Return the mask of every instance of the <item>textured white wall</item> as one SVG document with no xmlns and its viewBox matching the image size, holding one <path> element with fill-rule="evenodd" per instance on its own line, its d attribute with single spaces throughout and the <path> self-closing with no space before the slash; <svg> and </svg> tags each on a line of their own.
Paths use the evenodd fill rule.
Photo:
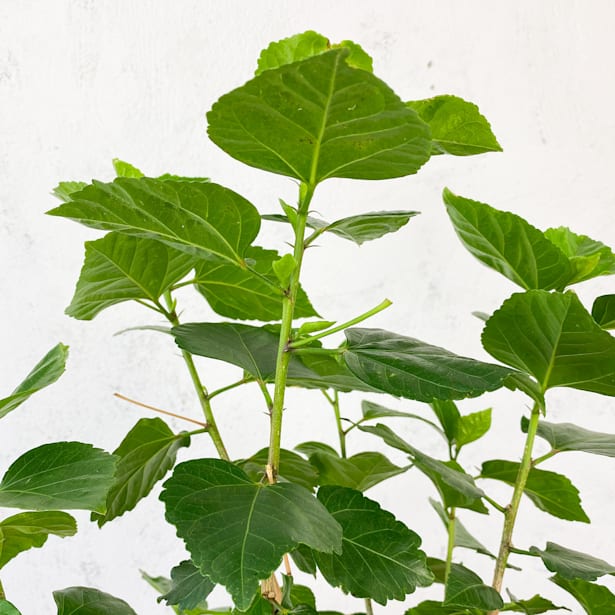
<svg viewBox="0 0 615 615">
<path fill-rule="evenodd" d="M 407 100 L 450 92 L 479 103 L 503 146 L 504 153 L 466 159 L 439 157 L 417 176 L 389 182 L 328 181 L 317 195 L 315 206 L 326 218 L 375 209 L 415 208 L 424 212 L 399 234 L 360 248 L 330 237 L 308 257 L 305 286 L 318 309 L 327 319 L 344 320 L 389 296 L 395 305 L 371 322 L 477 357 L 485 357 L 479 343 L 480 323 L 469 314 L 474 310 L 492 311 L 515 288 L 470 258 L 455 238 L 439 198 L 443 187 L 521 214 L 540 227 L 563 224 L 613 246 L 615 242 L 615 198 L 612 190 L 615 113 L 613 4 L 607 1 L 400 1 L 226 2 L 196 1 L 1 0 L 0 5 L 0 198 L 1 316 L 0 396 L 8 392 L 48 348 L 60 340 L 72 346 L 68 371 L 60 381 L 0 423 L 0 469 L 25 450 L 48 441 L 77 438 L 112 450 L 141 413 L 111 396 L 116 390 L 162 407 L 197 414 L 192 391 L 172 342 L 145 332 L 112 337 L 127 326 L 156 322 L 143 308 L 122 304 L 86 324 L 64 316 L 81 264 L 83 240 L 97 235 L 70 222 L 43 216 L 55 203 L 49 192 L 60 179 L 112 178 L 111 158 L 120 156 L 154 175 L 165 171 L 207 176 L 242 193 L 264 211 L 274 211 L 278 197 L 295 199 L 292 181 L 243 167 L 207 141 L 203 114 L 219 96 L 251 77 L 259 51 L 270 41 L 313 28 L 335 40 L 354 39 L 374 56 L 375 72 Z M 164 575 L 185 554 L 171 527 L 162 522 L 163 509 L 154 494 L 136 510 L 100 530 L 79 513 L 80 534 L 21 555 L 1 572 L 7 594 L 26 614 L 54 613 L 51 590 L 72 585 L 91 585 L 127 599 L 140 615 L 171 612 L 153 602 L 154 594 L 139 578 L 138 568 Z M 613 460 L 571 454 L 546 466 L 570 474 L 595 525 L 560 522 L 524 503 L 516 544 L 542 546 L 547 538 L 615 561 L 611 503 L 615 497 Z M 430 554 L 444 554 L 444 534 L 425 499 L 432 487 L 412 473 L 370 493 L 421 534 Z M 499 393 L 461 405 L 468 411 L 494 405 L 494 432 L 464 460 L 476 467 L 483 457 L 519 458 L 523 442 L 517 426 L 526 402 L 522 396 Z M 250 453 L 264 444 L 267 420 L 251 392 L 227 396 L 218 421 L 234 457 Z M 292 393 L 289 397 L 284 446 L 322 436 L 335 445 L 333 420 L 317 396 Z M 588 428 L 615 432 L 613 399 L 560 390 L 550 396 L 552 419 L 577 421 Z M 525 598 L 542 589 L 557 602 L 572 604 L 532 559 L 523 574 L 509 573 L 505 585 Z M 499 520 L 463 516 L 464 521 L 491 549 L 496 549 Z M 442 454 L 435 436 L 416 425 L 400 422 L 398 431 L 434 454 Z M 361 610 L 361 602 L 327 589 L 319 607 Z M 211 319 L 207 307 L 186 292 L 185 320 Z M 585 300 L 614 289 L 610 279 L 587 282 L 578 291 Z M 489 577 L 491 565 L 483 558 L 460 551 L 457 557 Z M 207 382 L 230 379 L 235 371 L 205 363 Z M 184 455 L 212 455 L 210 442 L 200 438 Z M 283 229 L 269 226 L 262 239 L 283 246 Z M 349 446 L 355 452 L 375 443 L 359 435 Z M 356 414 L 360 396 L 346 400 L 345 414 Z M 432 588 L 409 598 L 408 605 L 440 591 Z M 419 404 L 390 401 L 393 407 L 418 410 Z M 401 603 L 390 604 L 387 613 L 404 613 Z M 211 604 L 224 605 L 224 594 L 216 592 Z"/>
</svg>

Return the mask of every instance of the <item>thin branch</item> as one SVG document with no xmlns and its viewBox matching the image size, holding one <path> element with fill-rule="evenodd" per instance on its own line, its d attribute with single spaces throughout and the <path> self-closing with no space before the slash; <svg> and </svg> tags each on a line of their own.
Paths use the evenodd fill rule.
<svg viewBox="0 0 615 615">
<path fill-rule="evenodd" d="M 182 415 L 158 408 L 141 402 L 127 397 L 117 392 L 113 395 L 118 398 L 143 408 L 159 413 L 183 420 L 200 426 L 204 429 L 208 429 L 208 424 Z"/>
</svg>

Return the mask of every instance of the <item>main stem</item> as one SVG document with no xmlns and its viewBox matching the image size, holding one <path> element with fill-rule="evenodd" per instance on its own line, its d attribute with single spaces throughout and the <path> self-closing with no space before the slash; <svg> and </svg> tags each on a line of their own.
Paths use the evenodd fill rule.
<svg viewBox="0 0 615 615">
<path fill-rule="evenodd" d="M 512 536 L 520 503 L 532 464 L 532 450 L 538 426 L 540 411 L 538 404 L 534 404 L 530 418 L 524 451 L 510 504 L 506 509 L 504 523 L 498 556 L 495 567 L 492 585 L 495 590 L 500 592 L 507 562 L 512 546 Z M 500 610 L 492 610 L 489 615 L 497 615 Z"/>
<path fill-rule="evenodd" d="M 275 480 L 278 473 L 280 458 L 282 420 L 290 354 L 289 344 L 292 342 L 291 335 L 295 305 L 300 279 L 300 273 L 305 247 L 305 231 L 309 206 L 314 192 L 314 185 L 301 184 L 300 197 L 296 221 L 294 226 L 295 238 L 293 255 L 296 262 L 296 268 L 290 279 L 289 286 L 286 290 L 283 302 L 282 319 L 276 363 L 276 368 L 273 403 L 271 413 L 268 464 L 270 471 Z"/>
</svg>

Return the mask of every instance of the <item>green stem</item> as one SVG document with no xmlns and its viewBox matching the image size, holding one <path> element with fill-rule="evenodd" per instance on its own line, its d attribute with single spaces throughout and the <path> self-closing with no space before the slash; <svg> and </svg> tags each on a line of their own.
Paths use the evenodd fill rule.
<svg viewBox="0 0 615 615">
<path fill-rule="evenodd" d="M 218 395 L 228 391 L 236 388 L 240 386 L 254 381 L 253 377 L 247 377 L 240 380 L 220 388 L 213 391 L 208 394 L 208 398 L 211 402 L 211 400 Z"/>
<path fill-rule="evenodd" d="M 347 458 L 346 441 L 346 432 L 343 428 L 341 414 L 340 415 L 339 394 L 336 389 L 332 399 L 324 390 L 323 393 L 330 403 L 334 411 L 340 446 L 341 458 Z"/>
<path fill-rule="evenodd" d="M 382 311 L 392 305 L 392 301 L 385 299 L 375 307 L 368 311 L 344 323 L 328 329 L 315 335 L 292 342 L 289 347 L 295 349 L 309 344 L 316 340 L 323 338 L 357 324 Z"/>
<path fill-rule="evenodd" d="M 515 548 L 516 547 L 511 546 L 508 550 L 512 553 L 529 556 L 534 557 L 538 557 L 538 555 L 537 554 L 527 550 Z"/>
<path fill-rule="evenodd" d="M 534 442 L 538 427 L 540 412 L 539 404 L 534 404 L 530 418 L 524 451 L 515 484 L 511 502 L 506 510 L 504 523 L 498 555 L 495 567 L 492 585 L 495 590 L 500 592 L 508 558 L 512 544 L 512 536 L 519 507 L 530 470 L 532 466 L 531 456 Z M 489 615 L 497 615 L 500 610 L 492 610 Z"/>
<path fill-rule="evenodd" d="M 273 403 L 271 414 L 268 463 L 270 474 L 275 481 L 279 467 L 282 426 L 282 418 L 284 407 L 284 402 L 290 356 L 289 345 L 292 341 L 291 337 L 295 303 L 299 285 L 301 267 L 305 248 L 304 239 L 309 206 L 314 193 L 314 184 L 309 185 L 301 183 L 300 198 L 296 222 L 294 226 L 295 240 L 293 256 L 297 265 L 291 276 L 289 286 L 283 300 L 282 318 L 276 363 Z"/>
<path fill-rule="evenodd" d="M 372 602 L 370 598 L 365 598 L 365 605 L 366 615 L 372 615 L 374 614 Z"/>
<path fill-rule="evenodd" d="M 447 534 L 448 534 L 447 551 L 445 566 L 444 580 L 444 584 L 447 584 L 451 568 L 454 547 L 455 545 L 455 508 L 450 506 L 448 513 Z"/>
<path fill-rule="evenodd" d="M 552 450 L 545 454 L 537 458 L 532 461 L 532 465 L 533 467 L 549 459 L 560 452 L 562 452 L 557 449 L 552 449 Z"/>
<path fill-rule="evenodd" d="M 506 513 L 507 509 L 485 494 L 481 497 L 497 510 L 502 513 Z"/>
</svg>

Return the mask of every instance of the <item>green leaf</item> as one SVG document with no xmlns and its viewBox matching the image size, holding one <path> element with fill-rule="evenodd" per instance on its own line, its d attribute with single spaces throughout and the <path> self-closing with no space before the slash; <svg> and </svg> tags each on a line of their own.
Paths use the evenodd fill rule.
<svg viewBox="0 0 615 615">
<path fill-rule="evenodd" d="M 615 573 L 615 567 L 603 560 L 587 554 L 567 548 L 552 542 L 547 542 L 545 551 L 533 546 L 529 550 L 540 557 L 547 569 L 566 579 L 582 579 L 588 581 L 594 581 L 600 576 Z"/>
<path fill-rule="evenodd" d="M 525 289 L 558 289 L 564 287 L 572 275 L 572 268 L 566 255 L 541 232 L 522 218 L 514 214 L 497 210 L 485 204 L 455 195 L 449 190 L 445 188 L 443 195 L 448 214 L 462 243 L 477 259 Z"/>
<path fill-rule="evenodd" d="M 68 354 L 68 347 L 60 343 L 50 350 L 32 370 L 26 377 L 22 383 L 7 397 L 0 400 L 0 419 L 13 410 L 14 410 L 36 392 L 57 381 L 64 372 L 66 361 Z"/>
<path fill-rule="evenodd" d="M 58 442 L 40 446 L 25 453 L 12 463 L 0 483 L 0 505 L 12 508 L 41 510 L 58 509 L 81 509 L 104 513 L 107 492 L 112 483 L 116 461 L 115 457 L 88 444 L 77 442 Z"/>
<path fill-rule="evenodd" d="M 0 521 L 0 568 L 13 558 L 20 553 L 33 547 L 42 547 L 50 534 L 62 537 L 71 536 L 75 534 L 77 530 L 76 522 L 72 516 L 64 512 L 56 511 L 43 511 L 39 512 L 29 512 L 17 514 Z"/>
<path fill-rule="evenodd" d="M 297 451 L 309 458 L 312 454 L 319 453 L 329 454 L 334 456 L 338 456 L 337 451 L 332 447 L 322 442 L 316 441 L 308 441 L 299 444 L 293 448 Z"/>
<path fill-rule="evenodd" d="M 291 590 L 291 600 L 294 605 L 306 605 L 310 606 L 314 609 L 316 609 L 316 603 L 314 594 L 310 588 L 306 586 L 293 583 Z"/>
<path fill-rule="evenodd" d="M 309 490 L 313 490 L 318 483 L 318 474 L 312 465 L 304 458 L 290 451 L 281 448 L 280 455 L 280 460 L 277 479 L 281 481 L 295 483 L 304 487 Z M 268 462 L 268 453 L 269 449 L 267 447 L 260 450 L 249 458 L 245 460 L 237 461 L 236 464 L 243 469 L 250 478 L 255 482 L 261 481 L 265 475 L 265 468 Z"/>
<path fill-rule="evenodd" d="M 327 51 L 331 48 L 329 40 L 324 36 L 314 31 L 311 30 L 277 41 L 270 43 L 261 53 L 258 60 L 258 65 L 255 76 L 267 70 L 278 68 L 285 65 L 304 60 Z"/>
<path fill-rule="evenodd" d="M 427 402 L 437 399 L 459 399 L 477 396 L 487 391 L 493 391 L 503 386 L 504 381 L 512 372 L 507 368 L 456 355 L 446 350 L 415 339 L 379 329 L 367 329 L 356 328 L 346 330 L 347 345 L 343 356 L 347 366 L 354 375 L 371 386 L 392 395 Z"/>
<path fill-rule="evenodd" d="M 349 66 L 346 60 L 351 54 L 349 49 L 340 48 L 304 60 L 265 71 L 244 85 L 219 99 L 207 116 L 211 140 L 233 157 L 251 166 L 292 177 L 313 186 L 327 178 L 384 179 L 408 175 L 416 172 L 429 158 L 430 150 L 429 128 L 397 96 L 388 86 L 370 73 Z"/>
<path fill-rule="evenodd" d="M 111 183 L 94 182 L 73 195 L 71 201 L 47 212 L 51 215 L 69 218 L 93 228 L 119 232 L 132 236 L 154 239 L 191 255 L 207 259 L 233 263 L 244 268 L 243 253 L 257 235 L 260 225 L 260 217 L 253 205 L 235 192 L 213 183 L 192 182 L 187 180 L 167 181 L 145 178 L 119 178 Z"/>
<path fill-rule="evenodd" d="M 297 268 L 297 262 L 292 254 L 285 254 L 284 256 L 272 262 L 272 269 L 279 282 L 285 289 L 290 283 L 291 277 Z"/>
<path fill-rule="evenodd" d="M 457 436 L 458 424 L 461 416 L 457 406 L 453 401 L 447 400 L 434 400 L 428 405 L 430 405 L 442 427 L 446 438 L 450 444 L 453 444 Z"/>
<path fill-rule="evenodd" d="M 457 426 L 457 431 L 455 441 L 458 448 L 477 440 L 487 433 L 491 426 L 491 408 L 485 410 L 472 413 L 460 417 Z"/>
<path fill-rule="evenodd" d="M 13 604 L 3 599 L 0 599 L 0 615 L 22 615 Z"/>
<path fill-rule="evenodd" d="M 343 549 L 341 554 L 316 553 L 315 558 L 321 572 L 328 583 L 356 597 L 368 597 L 381 604 L 386 604 L 387 600 L 394 599 L 400 600 L 420 586 L 426 586 L 432 583 L 433 577 L 426 565 L 425 554 L 418 549 L 421 543 L 420 537 L 396 519 L 392 514 L 384 510 L 374 501 L 367 498 L 356 490 L 340 487 L 321 487 L 317 497 L 343 528 Z"/>
<path fill-rule="evenodd" d="M 57 615 L 136 615 L 135 611 L 124 601 L 109 594 L 93 588 L 81 587 L 72 587 L 61 590 L 53 591 L 53 596 L 57 606 Z"/>
<path fill-rule="evenodd" d="M 445 606 L 439 601 L 428 600 L 422 602 L 414 607 L 412 607 L 405 612 L 405 615 L 479 615 L 476 611 L 467 609 L 463 607 L 453 606 Z"/>
<path fill-rule="evenodd" d="M 512 602 L 504 605 L 500 610 L 503 611 L 511 611 L 524 613 L 526 615 L 537 615 L 554 610 L 564 610 L 571 611 L 566 607 L 555 605 L 549 600 L 537 595 L 527 600 L 520 600 L 515 598 L 508 592 Z"/>
<path fill-rule="evenodd" d="M 297 338 L 301 338 L 322 331 L 331 327 L 337 323 L 334 321 L 324 321 L 311 321 L 303 323 L 301 325 L 297 330 Z"/>
<path fill-rule="evenodd" d="M 572 521 L 590 522 L 580 503 L 579 492 L 565 476 L 557 473 L 532 468 L 529 473 L 524 492 L 539 509 L 559 518 Z M 502 481 L 510 485 L 514 485 L 517 477 L 520 463 L 503 460 L 491 460 L 482 463 L 481 478 L 489 478 Z"/>
<path fill-rule="evenodd" d="M 165 594 L 159 597 L 159 601 L 164 600 L 170 605 L 178 605 L 181 610 L 190 610 L 202 606 L 202 604 L 213 590 L 215 586 L 208 578 L 203 576 L 191 560 L 185 560 L 171 570 L 172 588 Z"/>
<path fill-rule="evenodd" d="M 482 335 L 483 346 L 493 356 L 502 362 L 522 370 L 537 379 L 543 391 L 556 386 L 565 386 L 611 396 L 615 396 L 615 340 L 609 333 L 598 326 L 573 292 L 557 293 L 535 290 L 513 295 L 494 313 L 485 326 Z"/>
<path fill-rule="evenodd" d="M 196 263 L 194 257 L 151 239 L 129 236 L 113 232 L 98 240 L 85 243 L 85 259 L 72 301 L 66 310 L 67 314 L 81 320 L 89 320 L 106 308 L 118 303 L 134 299 L 148 299 L 156 305 L 160 297 L 176 283 L 186 276 Z"/>
<path fill-rule="evenodd" d="M 66 182 L 61 182 L 54 188 L 52 192 L 57 198 L 63 202 L 67 202 L 71 200 L 73 194 L 80 191 L 87 186 L 87 182 L 69 181 L 64 181 Z"/>
<path fill-rule="evenodd" d="M 592 316 L 597 323 L 604 329 L 615 329 L 615 294 L 605 295 L 596 298 L 592 307 Z"/>
<path fill-rule="evenodd" d="M 503 600 L 497 591 L 491 587 L 484 584 L 478 575 L 460 564 L 452 563 L 450 572 L 445 590 L 445 597 L 443 605 L 451 605 L 476 608 L 487 610 L 495 610 L 500 609 L 503 605 Z"/>
<path fill-rule="evenodd" d="M 310 456 L 310 462 L 318 471 L 318 485 L 333 485 L 347 487 L 360 491 L 365 491 L 371 487 L 391 477 L 405 472 L 407 468 L 402 468 L 392 464 L 382 453 L 372 452 L 363 452 L 346 459 L 339 456 L 317 451 Z"/>
<path fill-rule="evenodd" d="M 565 227 L 547 229 L 543 234 L 569 258 L 575 274 L 567 284 L 576 283 L 602 275 L 615 275 L 615 255 L 609 247 L 584 235 L 578 235 Z"/>
<path fill-rule="evenodd" d="M 297 568 L 303 572 L 315 576 L 317 569 L 313 551 L 307 547 L 301 545 L 289 553 Z"/>
<path fill-rule="evenodd" d="M 547 440 L 553 449 L 559 452 L 572 451 L 577 451 L 610 457 L 615 457 L 615 434 L 610 434 L 590 431 L 571 423 L 552 423 L 544 421 L 540 421 L 538 426 L 537 435 Z M 523 417 L 521 426 L 523 431 L 527 432 L 529 422 L 527 418 Z"/>
<path fill-rule="evenodd" d="M 243 470 L 228 462 L 215 459 L 200 459 L 177 465 L 172 476 L 165 483 L 161 498 L 166 504 L 166 519 L 176 527 L 178 535 L 183 539 L 195 565 L 215 583 L 223 584 L 233 597 L 237 608 L 244 610 L 249 606 L 261 580 L 267 578 L 279 565 L 283 555 L 300 544 L 304 544 L 318 551 L 332 552 L 341 549 L 341 530 L 338 524 L 307 489 L 291 483 L 281 483 L 266 486 L 252 482 Z"/>
<path fill-rule="evenodd" d="M 615 595 L 606 587 L 579 579 L 571 580 L 565 579 L 557 575 L 550 579 L 563 589 L 571 594 L 581 605 L 588 615 L 611 615 L 615 610 Z"/>
<path fill-rule="evenodd" d="M 123 161 L 115 157 L 112 161 L 113 166 L 117 176 L 120 177 L 136 178 L 140 178 L 144 177 L 144 173 L 130 163 Z"/>
<path fill-rule="evenodd" d="M 432 154 L 450 154 L 460 156 L 466 156 L 503 150 L 497 141 L 489 123 L 481 113 L 476 105 L 456 96 L 448 95 L 440 95 L 426 100 L 406 102 L 407 106 L 417 112 L 420 118 L 428 124 L 431 130 L 433 147 Z"/>
<path fill-rule="evenodd" d="M 172 586 L 172 580 L 166 577 L 160 576 L 155 577 L 151 576 L 144 571 L 140 569 L 141 576 L 146 582 L 160 594 L 168 592 Z"/>
<path fill-rule="evenodd" d="M 190 446 L 190 436 L 184 433 L 174 434 L 161 418 L 143 418 L 130 430 L 114 453 L 119 459 L 114 481 L 106 496 L 106 510 L 104 514 L 92 513 L 92 520 L 97 522 L 99 527 L 111 520 L 135 508 L 138 502 L 149 494 L 156 483 L 163 478 L 175 463 L 176 455 L 179 448 Z"/>
</svg>

